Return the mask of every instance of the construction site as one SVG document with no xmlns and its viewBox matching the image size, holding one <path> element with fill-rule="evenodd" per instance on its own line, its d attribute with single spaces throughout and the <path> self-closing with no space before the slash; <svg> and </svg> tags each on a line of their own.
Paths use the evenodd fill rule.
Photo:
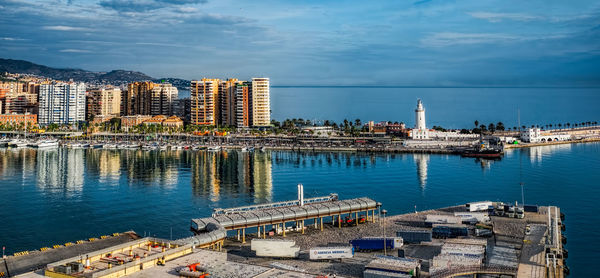
<svg viewBox="0 0 600 278">
<path fill-rule="evenodd" d="M 389 216 L 381 203 L 366 197 L 341 200 L 337 194 L 305 199 L 303 186 L 298 184 L 298 200 L 287 201 L 224 209 L 215 209 L 210 217 L 192 219 L 190 229 L 194 233 L 190 237 L 172 240 L 140 236 L 133 232 L 120 233 L 33 251 L 19 252 L 0 260 L 0 277 L 88 277 L 92 278 L 141 277 L 407 277 L 563 277 L 570 273 L 564 261 L 568 254 L 564 247 L 566 239 L 562 234 L 564 217 L 559 208 L 485 201 L 432 210 Z"/>
</svg>

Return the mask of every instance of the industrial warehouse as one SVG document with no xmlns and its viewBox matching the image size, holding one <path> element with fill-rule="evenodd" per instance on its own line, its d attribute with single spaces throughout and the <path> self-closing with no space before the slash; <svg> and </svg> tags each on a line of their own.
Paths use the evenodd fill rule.
<svg viewBox="0 0 600 278">
<path fill-rule="evenodd" d="M 298 200 L 287 201 L 224 209 L 215 209 L 211 217 L 192 219 L 190 228 L 194 235 L 186 238 L 171 240 L 140 236 L 132 232 L 94 238 L 35 251 L 24 251 L 5 258 L 0 262 L 0 273 L 5 277 L 84 277 L 88 278 L 131 277 L 363 277 L 369 278 L 396 277 L 564 277 L 569 271 L 563 260 L 569 255 L 564 248 L 566 240 L 562 234 L 564 216 L 558 208 L 484 201 L 446 208 L 389 216 L 381 203 L 366 197 L 342 200 L 336 193 L 322 197 L 304 198 L 304 187 L 298 184 Z"/>
</svg>

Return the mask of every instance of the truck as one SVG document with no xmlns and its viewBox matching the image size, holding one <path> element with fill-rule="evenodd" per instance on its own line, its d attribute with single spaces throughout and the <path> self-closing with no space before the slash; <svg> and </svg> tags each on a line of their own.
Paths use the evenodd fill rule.
<svg viewBox="0 0 600 278">
<path fill-rule="evenodd" d="M 350 240 L 350 244 L 352 245 L 355 251 L 363 251 L 384 250 L 384 238 L 378 237 L 365 237 L 361 238 Z M 400 249 L 403 245 L 403 239 L 399 237 L 385 237 L 385 249 Z"/>
<path fill-rule="evenodd" d="M 354 255 L 354 248 L 350 245 L 346 246 L 338 246 L 316 247 L 309 249 L 309 260 L 320 260 L 335 259 L 352 258 Z"/>
<path fill-rule="evenodd" d="M 466 226 L 452 225 L 435 225 L 432 230 L 432 234 L 433 238 L 455 238 L 461 236 L 468 236 L 468 229 Z"/>
</svg>

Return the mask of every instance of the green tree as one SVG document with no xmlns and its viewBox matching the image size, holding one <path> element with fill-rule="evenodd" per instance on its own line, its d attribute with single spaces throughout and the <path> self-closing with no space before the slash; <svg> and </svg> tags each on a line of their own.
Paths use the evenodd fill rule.
<svg viewBox="0 0 600 278">
<path fill-rule="evenodd" d="M 503 123 L 502 122 L 498 122 L 496 125 L 496 129 L 500 131 L 504 131 L 505 129 L 505 127 Z"/>
</svg>

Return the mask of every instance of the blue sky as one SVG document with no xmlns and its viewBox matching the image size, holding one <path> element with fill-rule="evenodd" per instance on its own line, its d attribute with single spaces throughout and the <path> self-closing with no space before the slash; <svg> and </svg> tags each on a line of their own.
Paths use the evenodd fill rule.
<svg viewBox="0 0 600 278">
<path fill-rule="evenodd" d="M 600 1 L 459 1 L 445 0 L 395 1 L 268 1 L 196 0 L 0 0 L 0 57 L 25 60 L 56 67 L 69 67 L 100 71 L 115 69 L 139 70 L 154 77 L 176 77 L 190 79 L 206 77 L 238 77 L 245 79 L 255 76 L 269 76 L 273 85 L 393 85 L 418 86 L 600 86 Z"/>
</svg>

